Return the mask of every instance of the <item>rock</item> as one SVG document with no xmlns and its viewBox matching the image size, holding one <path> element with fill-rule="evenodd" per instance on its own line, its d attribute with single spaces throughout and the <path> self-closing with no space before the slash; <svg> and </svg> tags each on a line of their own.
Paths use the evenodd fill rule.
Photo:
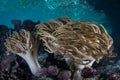
<svg viewBox="0 0 120 80">
<path fill-rule="evenodd" d="M 15 30 L 19 30 L 21 27 L 21 21 L 19 20 L 11 20 L 11 22 L 14 26 Z"/>
<path fill-rule="evenodd" d="M 0 55 L 5 52 L 5 48 L 4 43 L 6 38 L 9 37 L 10 33 L 10 29 L 6 26 L 4 25 L 0 25 Z"/>
<path fill-rule="evenodd" d="M 34 22 L 31 20 L 24 20 L 22 26 L 23 28 L 29 31 L 33 31 L 36 24 L 40 23 L 40 21 L 36 22 Z"/>
</svg>

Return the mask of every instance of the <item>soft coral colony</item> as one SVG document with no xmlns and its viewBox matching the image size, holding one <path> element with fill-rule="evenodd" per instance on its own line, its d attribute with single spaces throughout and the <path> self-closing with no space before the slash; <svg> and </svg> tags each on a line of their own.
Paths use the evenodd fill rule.
<svg viewBox="0 0 120 80">
<path fill-rule="evenodd" d="M 8 56 L 10 54 L 14 54 L 18 55 L 24 59 L 28 64 L 32 73 L 34 74 L 38 71 L 39 71 L 41 67 L 38 62 L 37 57 L 37 52 L 39 44 L 38 45 L 37 40 L 34 40 L 34 39 L 30 33 L 30 32 L 23 29 L 22 29 L 18 32 L 15 31 L 15 33 L 14 31 L 10 38 L 7 39 L 5 43 L 5 47 L 6 45 Z"/>
<path fill-rule="evenodd" d="M 29 31 L 22 29 L 18 32 L 15 31 L 8 39 L 6 39 L 5 45 L 7 49 L 7 53 L 10 54 L 14 54 L 18 55 L 24 59 L 27 63 L 29 66 L 31 71 L 34 75 L 38 72 L 40 71 L 41 67 L 39 62 L 38 61 L 37 57 L 37 53 L 40 42 L 41 41 L 43 42 L 43 46 L 46 48 L 44 48 L 47 52 L 52 53 L 56 56 L 57 55 L 61 55 L 62 57 L 62 59 L 64 59 L 70 68 L 72 70 L 73 70 L 73 66 L 76 66 L 78 72 L 79 71 L 80 71 L 86 67 L 91 67 L 92 65 L 95 61 L 98 62 L 104 57 L 109 57 L 112 55 L 112 51 L 110 51 L 113 44 L 113 40 L 104 27 L 104 26 L 95 24 L 90 22 L 80 21 L 75 21 L 65 17 L 61 17 L 56 20 L 51 20 L 47 22 L 43 22 L 39 24 L 37 24 L 34 31 L 30 33 Z"/>
</svg>

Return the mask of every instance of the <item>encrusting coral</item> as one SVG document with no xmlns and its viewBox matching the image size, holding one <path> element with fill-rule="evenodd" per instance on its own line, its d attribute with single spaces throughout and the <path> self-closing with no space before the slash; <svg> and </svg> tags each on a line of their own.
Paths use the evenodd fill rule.
<svg viewBox="0 0 120 80">
<path fill-rule="evenodd" d="M 30 68 L 31 72 L 35 75 L 41 68 L 41 67 L 38 62 L 37 57 L 37 52 L 39 44 L 38 45 L 37 40 L 34 39 L 31 35 L 29 31 L 22 29 L 18 32 L 14 31 L 12 35 L 7 39 L 6 40 L 5 45 L 7 49 L 7 53 L 10 54 L 15 54 L 23 58 L 27 63 Z"/>
<path fill-rule="evenodd" d="M 45 25 L 44 23 L 36 26 L 36 35 L 44 42 L 44 46 L 45 46 L 47 51 L 51 53 L 58 52 L 60 52 L 60 54 L 54 54 L 57 55 L 62 55 L 63 57 L 71 68 L 72 68 L 72 65 L 76 66 L 79 70 L 81 70 L 85 67 L 91 67 L 94 62 L 94 61 L 99 62 L 100 59 L 104 57 L 108 57 L 112 55 L 112 53 L 111 49 L 110 49 L 113 44 L 113 40 L 109 34 L 107 32 L 105 28 L 101 25 L 97 25 L 93 23 L 81 21 L 70 21 L 65 24 L 61 25 L 58 26 L 60 27 L 52 26 L 50 27 L 46 25 L 47 26 L 43 26 Z M 55 23 L 58 24 L 60 23 Z M 51 29 L 52 28 L 54 29 Z"/>
</svg>

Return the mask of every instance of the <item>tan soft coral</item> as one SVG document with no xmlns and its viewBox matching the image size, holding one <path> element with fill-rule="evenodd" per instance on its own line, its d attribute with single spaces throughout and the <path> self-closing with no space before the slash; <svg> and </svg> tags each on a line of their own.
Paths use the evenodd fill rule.
<svg viewBox="0 0 120 80">
<path fill-rule="evenodd" d="M 30 32 L 23 29 L 22 29 L 18 32 L 14 31 L 12 35 L 7 39 L 6 40 L 5 45 L 7 49 L 8 54 L 14 54 L 18 55 L 24 59 L 27 63 L 30 68 L 31 72 L 34 74 L 36 74 L 40 69 L 41 68 L 38 62 L 37 57 L 37 52 L 39 44 L 37 43 L 37 39 L 36 41 L 31 35 Z"/>
<path fill-rule="evenodd" d="M 35 32 L 37 34 L 42 34 L 43 32 L 47 33 L 45 32 L 50 33 L 54 32 L 58 27 L 59 27 L 63 25 L 67 24 L 67 23 L 72 21 L 70 18 L 66 17 L 61 17 L 56 20 L 51 20 L 47 22 L 43 22 L 39 24 L 36 25 L 36 29 L 37 33 Z"/>
<path fill-rule="evenodd" d="M 73 22 L 72 21 L 70 18 L 66 17 L 61 17 L 56 20 L 51 20 L 47 22 L 43 22 L 39 24 L 37 24 L 35 29 L 36 31 L 35 32 L 35 36 L 41 40 L 43 40 L 43 41 L 45 45 L 45 47 L 49 47 L 49 44 L 50 43 L 54 40 L 54 36 L 51 35 L 57 28 L 66 24 L 69 22 Z M 47 42 L 48 40 L 49 42 Z M 50 49 L 51 48 L 49 48 L 49 49 Z"/>
<path fill-rule="evenodd" d="M 98 28 L 98 26 L 94 24 L 85 22 L 71 22 L 73 23 L 69 23 L 66 25 L 61 27 L 56 30 L 53 34 L 56 39 L 55 41 L 52 41 L 60 45 L 59 49 L 60 49 L 59 51 L 64 53 L 65 57 L 67 56 L 69 59 L 69 56 L 72 56 L 73 60 L 75 60 L 75 64 L 77 61 L 77 64 L 81 64 L 81 61 L 85 61 L 83 60 L 87 59 L 86 61 L 93 58 L 94 59 L 99 62 L 99 58 L 100 60 L 103 56 L 107 56 L 106 57 L 111 55 L 111 53 L 108 53 L 109 50 L 113 43 L 113 40 L 112 39 L 108 34 L 102 25 L 101 24 Z M 58 49 L 53 49 L 53 51 L 57 50 Z"/>
<path fill-rule="evenodd" d="M 93 62 L 95 61 L 99 62 L 100 59 L 104 57 L 107 57 L 112 55 L 113 54 L 109 51 L 113 43 L 113 39 L 111 37 L 107 32 L 105 28 L 101 25 L 98 26 L 98 25 L 92 23 L 81 21 L 71 21 L 66 24 L 62 25 L 59 26 L 61 27 L 57 27 L 54 31 L 50 32 L 46 30 L 44 30 L 40 32 L 39 31 L 36 33 L 41 33 L 36 35 L 40 36 L 40 39 L 42 39 L 44 43 L 44 46 L 48 48 L 46 50 L 52 53 L 55 52 L 60 52 L 61 54 L 70 66 L 72 65 L 76 66 L 80 69 L 82 69 L 86 66 L 88 67 L 92 66 Z M 57 55 L 56 53 L 55 55 Z"/>
</svg>

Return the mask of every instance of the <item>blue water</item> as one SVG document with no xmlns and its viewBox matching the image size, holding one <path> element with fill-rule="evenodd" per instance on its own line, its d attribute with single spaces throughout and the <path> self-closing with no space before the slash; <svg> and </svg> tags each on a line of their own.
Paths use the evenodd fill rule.
<svg viewBox="0 0 120 80">
<path fill-rule="evenodd" d="M 85 0 L 0 0 L 0 24 L 2 24 L 6 25 L 11 28 L 13 28 L 13 24 L 12 26 L 11 21 L 13 19 L 18 19 L 24 21 L 22 20 L 30 19 L 34 21 L 39 21 L 37 20 L 44 21 L 48 21 L 48 20 L 57 18 L 61 16 L 67 16 L 75 20 L 82 20 L 91 21 L 96 23 L 103 24 L 111 34 L 112 30 L 111 29 L 111 22 L 108 16 L 102 10 L 96 11 L 93 6 L 89 5 Z"/>
</svg>

